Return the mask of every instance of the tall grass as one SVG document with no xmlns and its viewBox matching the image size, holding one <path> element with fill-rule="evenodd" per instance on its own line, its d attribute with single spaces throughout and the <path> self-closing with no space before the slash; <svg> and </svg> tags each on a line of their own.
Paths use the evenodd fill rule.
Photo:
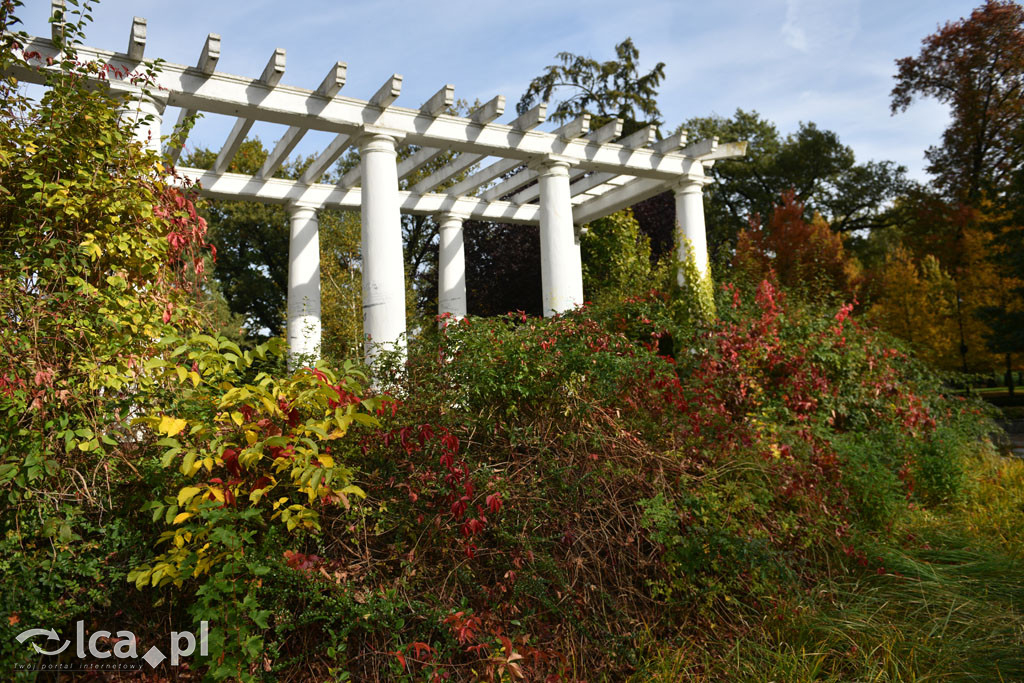
<svg viewBox="0 0 1024 683">
<path fill-rule="evenodd" d="M 971 461 L 971 494 L 957 507 L 913 511 L 894 531 L 901 545 L 878 543 L 870 554 L 871 568 L 848 574 L 839 562 L 827 580 L 797 599 L 780 601 L 774 612 L 746 633 L 720 637 L 697 634 L 672 651 L 657 653 L 634 680 L 783 681 L 1024 681 L 1024 463 L 988 453 Z"/>
</svg>

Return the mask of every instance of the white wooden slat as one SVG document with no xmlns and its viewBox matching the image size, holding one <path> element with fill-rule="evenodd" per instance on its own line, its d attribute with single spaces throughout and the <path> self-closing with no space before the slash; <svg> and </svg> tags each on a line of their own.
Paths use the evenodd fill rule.
<svg viewBox="0 0 1024 683">
<path fill-rule="evenodd" d="M 621 135 L 623 124 L 622 119 L 617 119 L 595 131 L 590 132 L 585 137 L 596 142 L 603 142 Z M 644 147 L 656 133 L 656 128 L 649 126 L 617 142 L 629 148 Z M 539 198 L 539 187 L 535 186 L 524 189 L 509 199 L 514 203 L 526 203 Z M 595 187 L 614 177 L 615 173 L 595 173 L 590 177 L 599 176 L 589 187 Z M 569 172 L 570 182 L 576 181 L 587 173 L 586 169 L 574 168 Z M 576 194 L 575 186 L 571 186 L 571 193 Z"/>
<path fill-rule="evenodd" d="M 145 18 L 137 17 L 133 17 L 132 27 L 130 32 L 127 53 L 130 60 L 137 61 L 142 61 L 146 43 L 147 31 L 147 22 Z"/>
<path fill-rule="evenodd" d="M 213 170 L 218 173 L 224 172 L 230 164 L 256 119 L 243 117 L 238 117 L 224 144 L 221 149 L 213 166 Z M 277 47 L 268 61 L 259 80 L 262 85 L 272 88 L 278 84 L 283 75 L 285 68 L 286 53 L 284 49 Z"/>
<path fill-rule="evenodd" d="M 718 146 L 718 137 L 712 137 L 690 144 L 680 151 L 681 154 L 691 158 L 702 158 L 715 152 Z"/>
<path fill-rule="evenodd" d="M 686 145 L 688 135 L 686 131 L 679 131 L 673 135 L 656 142 L 651 147 L 654 151 L 665 154 L 674 152 Z"/>
<path fill-rule="evenodd" d="M 486 124 L 499 118 L 504 112 L 506 98 L 502 95 L 498 95 L 476 109 L 468 118 L 475 123 L 482 124 Z"/>
<path fill-rule="evenodd" d="M 305 184 L 300 181 L 279 178 L 259 179 L 253 176 L 230 173 L 217 174 L 209 170 L 182 168 L 177 171 L 186 178 L 198 183 L 201 195 L 214 199 L 245 199 L 269 203 L 297 203 L 318 208 L 356 208 L 360 206 L 362 197 L 360 188 L 339 189 L 336 185 L 318 184 Z M 398 192 L 402 212 L 425 215 L 449 212 L 464 215 L 470 218 L 521 224 L 536 224 L 539 219 L 538 207 L 530 205 L 522 207 L 506 202 L 487 202 L 477 197 L 453 197 L 442 194 L 419 194 L 406 191 Z"/>
<path fill-rule="evenodd" d="M 734 158 L 745 156 L 748 142 L 731 142 L 729 143 L 719 143 L 714 150 L 706 154 L 694 155 L 703 162 L 712 161 L 720 159 Z"/>
<path fill-rule="evenodd" d="M 220 56 L 221 36 L 211 32 L 206 39 L 196 67 L 203 73 L 209 75 L 213 74 Z M 175 146 L 168 145 L 164 151 L 172 164 L 176 164 L 184 148 L 185 138 L 179 138 L 179 144 Z M 174 129 L 181 129 L 187 119 L 197 113 L 195 109 L 181 108 Z"/>
<path fill-rule="evenodd" d="M 261 178 L 267 178 L 272 176 L 288 158 L 297 145 L 310 129 L 297 126 L 291 126 L 278 141 L 256 175 Z M 327 97 L 333 97 L 344 85 L 346 78 L 347 66 L 344 62 L 338 61 L 332 66 L 316 91 L 320 95 Z"/>
<path fill-rule="evenodd" d="M 376 128 L 393 130 L 408 144 L 526 160 L 553 155 L 567 159 L 572 165 L 591 170 L 624 173 L 644 177 L 671 179 L 689 172 L 695 161 L 678 154 L 666 154 L 651 150 L 628 151 L 611 143 L 600 145 L 581 139 L 568 140 L 537 131 L 518 131 L 507 125 L 492 123 L 481 126 L 465 118 L 445 115 L 430 117 L 416 110 L 393 106 L 383 111 L 367 102 L 344 97 L 324 98 L 308 90 L 286 86 L 268 87 L 254 79 L 217 73 L 208 76 L 193 68 L 164 63 L 152 86 L 166 94 L 168 105 L 338 133 L 359 134 L 370 121 Z M 125 58 L 112 52 L 79 46 L 78 57 L 124 67 Z M 59 56 L 49 39 L 35 37 L 25 40 L 24 51 L 37 51 L 46 56 Z M 7 71 L 26 82 L 40 83 L 46 80 L 37 70 L 12 65 Z M 132 89 L 129 83 L 110 83 L 112 89 Z"/>
<path fill-rule="evenodd" d="M 216 69 L 216 65 L 220 58 L 221 38 L 220 34 L 210 33 L 207 37 L 204 46 L 197 64 L 197 68 L 203 73 L 207 75 L 212 75 Z"/>
<path fill-rule="evenodd" d="M 638 178 L 599 196 L 584 202 L 575 207 L 573 211 L 573 219 L 575 224 L 583 224 L 630 206 L 663 192 L 671 186 L 671 181 L 647 178 Z"/>
<path fill-rule="evenodd" d="M 426 147 L 418 150 L 413 155 L 398 163 L 398 179 L 404 179 L 424 165 L 432 161 L 445 152 L 442 148 Z M 540 103 L 518 117 L 508 125 L 515 130 L 522 131 L 531 130 L 542 124 L 546 118 L 547 103 Z M 477 160 L 482 159 L 486 155 L 477 155 Z"/>
<path fill-rule="evenodd" d="M 51 20 L 51 35 L 53 43 L 61 42 L 64 34 L 66 5 L 65 0 L 51 0 L 51 10 L 50 14 Z M 53 19 L 58 16 L 59 12 L 60 20 Z"/>
<path fill-rule="evenodd" d="M 386 109 L 400 96 L 403 77 L 398 74 L 393 74 L 378 90 L 370 99 L 368 103 L 375 107 Z"/>
<path fill-rule="evenodd" d="M 303 173 L 299 181 L 305 184 L 311 184 L 317 182 L 329 168 L 351 145 L 353 140 L 352 136 L 343 133 L 336 136 Z"/>
<path fill-rule="evenodd" d="M 536 179 L 539 174 L 529 169 L 524 169 L 511 177 L 484 192 L 482 197 L 490 201 L 511 193 Z M 510 171 L 522 163 L 514 160 L 504 159 L 493 164 L 472 177 L 466 179 L 467 183 L 475 178 L 481 181 L 473 189 Z M 590 114 L 585 114 L 556 129 L 552 134 L 563 140 L 569 140 L 575 137 L 586 135 L 589 129 Z M 487 175 L 491 176 L 485 179 Z"/>
<path fill-rule="evenodd" d="M 598 129 L 590 132 L 585 136 L 587 139 L 598 143 L 602 143 L 610 141 L 620 136 L 624 123 L 622 119 L 616 118 Z"/>
<path fill-rule="evenodd" d="M 454 86 L 451 84 L 446 84 L 440 89 L 419 108 L 421 112 L 428 115 L 435 116 L 444 112 L 454 103 Z"/>
</svg>

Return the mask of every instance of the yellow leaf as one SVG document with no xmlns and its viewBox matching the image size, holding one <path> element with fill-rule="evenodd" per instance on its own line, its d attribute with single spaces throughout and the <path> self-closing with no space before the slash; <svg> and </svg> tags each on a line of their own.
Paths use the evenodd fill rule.
<svg viewBox="0 0 1024 683">
<path fill-rule="evenodd" d="M 368 496 L 361 488 L 355 485 L 350 485 L 343 488 L 339 493 L 346 494 L 352 494 L 357 496 L 360 498 L 364 499 Z"/>
<path fill-rule="evenodd" d="M 180 490 L 177 499 L 179 506 L 183 506 L 195 496 L 199 493 L 201 489 L 197 487 L 186 487 Z"/>
<path fill-rule="evenodd" d="M 249 445 L 253 445 L 258 439 L 258 438 L 255 432 L 248 429 L 245 433 L 246 440 Z"/>
<path fill-rule="evenodd" d="M 187 421 L 183 419 L 170 417 L 165 415 L 161 420 L 158 429 L 158 431 L 173 437 L 180 433 L 187 425 Z"/>
<path fill-rule="evenodd" d="M 242 426 L 244 419 L 244 417 L 241 412 L 231 412 L 231 418 L 238 426 Z"/>
<path fill-rule="evenodd" d="M 194 515 L 190 512 L 182 512 L 175 516 L 174 521 L 173 519 L 173 524 L 176 525 L 184 521 Z"/>
<path fill-rule="evenodd" d="M 193 384 L 194 388 L 197 387 L 201 380 L 200 375 L 194 371 L 190 371 L 189 376 Z"/>
</svg>

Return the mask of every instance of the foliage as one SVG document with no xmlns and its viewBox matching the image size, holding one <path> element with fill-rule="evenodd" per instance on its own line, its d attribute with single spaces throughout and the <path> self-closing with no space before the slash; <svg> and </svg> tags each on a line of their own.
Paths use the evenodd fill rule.
<svg viewBox="0 0 1024 683">
<path fill-rule="evenodd" d="M 839 293 L 847 297 L 854 297 L 859 283 L 859 264 L 847 253 L 840 235 L 834 232 L 820 219 L 813 221 L 804 220 L 805 207 L 791 190 L 782 194 L 780 204 L 774 208 L 767 224 L 763 226 L 759 218 L 753 218 L 748 229 L 739 233 L 733 263 L 741 272 L 751 275 L 756 280 L 766 277 L 772 271 L 778 276 L 779 282 L 790 289 L 804 293 Z"/>
<path fill-rule="evenodd" d="M 649 239 L 641 231 L 631 211 L 625 210 L 590 223 L 580 240 L 583 266 L 583 283 L 588 299 L 597 302 L 623 300 L 626 296 L 639 294 L 654 286 Z"/>
<path fill-rule="evenodd" d="M 713 252 L 734 246 L 737 234 L 746 227 L 751 216 L 760 216 L 762 220 L 771 215 L 784 192 L 791 190 L 804 209 L 807 221 L 820 214 L 835 232 L 848 233 L 858 230 L 884 228 L 890 224 L 886 212 L 887 204 L 906 189 L 905 168 L 886 161 L 857 164 L 851 147 L 843 145 L 835 132 L 819 129 L 814 123 L 801 123 L 796 132 L 781 136 L 775 125 L 755 113 L 739 109 L 730 119 L 716 116 L 690 119 L 681 126 L 694 140 L 718 136 L 722 142 L 748 141 L 747 155 L 743 159 L 718 161 L 707 173 L 717 181 L 708 187 L 707 214 L 710 247 Z"/>
<path fill-rule="evenodd" d="M 555 56 L 561 64 L 547 66 L 543 74 L 533 79 L 517 105 L 517 112 L 523 114 L 538 102 L 549 102 L 557 89 L 569 88 L 575 92 L 559 103 L 547 117 L 556 122 L 566 122 L 584 114 L 590 114 L 592 128 L 596 129 L 616 118 L 623 119 L 623 133 L 627 135 L 648 125 L 661 126 L 661 114 L 656 104 L 657 88 L 663 79 L 665 64 L 660 62 L 647 74 L 640 75 L 638 68 L 639 51 L 629 37 L 614 47 L 617 59 L 600 62 L 592 58 L 561 51 Z"/>
<path fill-rule="evenodd" d="M 1020 122 L 1024 112 L 1024 9 L 1014 0 L 987 0 L 967 18 L 948 23 L 935 33 L 924 38 L 919 56 L 897 59 L 898 71 L 892 94 L 892 112 L 906 111 L 915 96 L 932 97 L 950 106 L 952 121 L 944 132 L 942 146 L 931 148 L 925 153 L 937 186 L 950 198 L 974 204 L 984 195 L 994 198 L 1004 190 L 1009 174 L 1021 165 Z"/>
</svg>

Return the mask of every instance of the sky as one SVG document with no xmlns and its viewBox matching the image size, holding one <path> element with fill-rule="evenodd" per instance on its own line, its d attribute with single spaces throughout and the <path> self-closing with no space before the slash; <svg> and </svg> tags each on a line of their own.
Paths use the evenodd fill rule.
<svg viewBox="0 0 1024 683">
<path fill-rule="evenodd" d="M 638 48 L 643 73 L 660 61 L 667 65 L 658 98 L 668 134 L 690 116 L 731 115 L 738 108 L 757 111 L 787 135 L 805 121 L 836 132 L 860 160 L 892 160 L 907 167 L 911 178 L 927 180 L 923 155 L 929 145 L 937 144 L 949 118 L 945 107 L 931 100 L 916 101 L 907 112 L 891 116 L 888 103 L 898 58 L 919 54 L 921 40 L 945 23 L 967 15 L 981 0 L 649 0 L 588 1 L 524 0 L 515 3 L 486 0 L 364 0 L 360 2 L 310 0 L 102 0 L 94 6 L 85 44 L 102 49 L 125 51 L 133 15 L 148 19 L 146 57 L 195 65 L 208 32 L 222 35 L 219 71 L 258 78 L 275 47 L 287 50 L 287 68 L 281 83 L 315 89 L 336 60 L 348 63 L 348 79 L 341 94 L 368 100 L 393 73 L 403 74 L 402 94 L 395 105 L 417 108 L 446 82 L 454 85 L 456 98 L 485 101 L 500 93 L 508 99 L 503 123 L 514 119 L 515 104 L 530 83 L 562 50 L 603 60 L 614 58 L 614 45 L 630 36 Z M 232 120 L 209 114 L 195 127 L 187 145 L 219 149 L 230 130 Z M 33 35 L 48 35 L 49 0 L 24 0 L 21 29 Z M 295 152 L 309 155 L 327 144 L 333 135 L 309 133 Z M 285 128 L 257 123 L 253 130 L 270 148 Z M 176 109 L 166 113 L 167 129 L 177 119 Z"/>
</svg>

